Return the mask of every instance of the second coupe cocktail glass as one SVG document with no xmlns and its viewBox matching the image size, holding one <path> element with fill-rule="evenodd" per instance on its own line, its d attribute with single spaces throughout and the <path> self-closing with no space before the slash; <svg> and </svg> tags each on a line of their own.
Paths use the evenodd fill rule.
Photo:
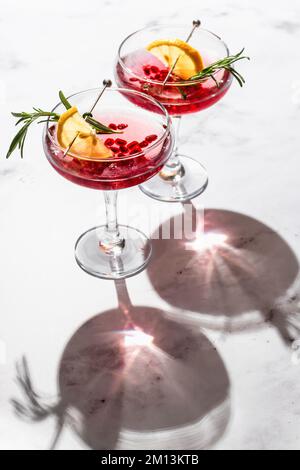
<svg viewBox="0 0 300 470">
<path fill-rule="evenodd" d="M 49 161 L 56 171 L 69 180 L 85 187 L 102 190 L 105 198 L 107 219 L 106 224 L 90 229 L 78 239 L 75 250 L 76 260 L 82 269 L 95 276 L 108 279 L 118 279 L 130 276 L 142 270 L 148 262 L 151 252 L 151 245 L 146 235 L 134 228 L 118 224 L 116 211 L 117 191 L 143 183 L 161 170 L 172 152 L 173 142 L 170 126 L 170 119 L 164 107 L 153 98 L 136 91 L 108 88 L 93 110 L 93 116 L 111 129 L 121 130 L 122 134 L 99 135 L 111 154 L 109 158 L 96 158 L 88 153 L 79 155 L 75 153 L 75 143 L 68 152 L 58 144 L 56 132 L 57 126 L 51 122 L 47 123 L 43 139 L 45 153 Z M 78 110 L 82 117 L 88 111 L 99 95 L 99 89 L 93 89 L 72 95 L 69 100 Z M 61 115 L 65 109 L 61 102 L 54 108 L 53 112 Z M 139 102 L 140 107 L 134 105 L 135 100 Z"/>
<path fill-rule="evenodd" d="M 184 40 L 187 36 L 190 29 L 187 25 L 156 26 L 147 27 L 132 34 L 123 41 L 119 49 L 115 71 L 117 85 L 145 92 L 160 101 L 172 116 L 174 124 L 177 129 L 176 138 L 178 143 L 178 133 L 180 121 L 182 116 L 189 113 L 195 113 L 211 106 L 220 100 L 228 90 L 232 82 L 232 74 L 226 70 L 220 70 L 212 77 L 202 80 L 179 80 L 171 76 L 166 85 L 163 84 L 170 68 L 166 67 L 161 60 L 147 50 L 147 45 L 156 43 L 158 39 L 164 39 L 170 42 L 179 39 Z M 171 202 L 185 201 L 194 198 L 205 190 L 208 182 L 208 178 L 205 168 L 195 159 L 179 154 L 177 144 L 172 156 L 159 174 L 146 183 L 141 185 L 141 189 L 148 195 L 156 199 Z M 217 35 L 198 27 L 188 43 L 201 53 L 204 67 L 216 62 L 229 56 L 229 51 L 225 43 Z M 161 49 L 162 53 L 168 54 L 168 46 L 161 46 L 167 49 Z"/>
</svg>

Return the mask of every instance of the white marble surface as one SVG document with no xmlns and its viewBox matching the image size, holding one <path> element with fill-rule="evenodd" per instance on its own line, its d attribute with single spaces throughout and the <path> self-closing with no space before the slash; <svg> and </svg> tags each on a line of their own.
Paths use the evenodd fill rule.
<svg viewBox="0 0 300 470">
<path fill-rule="evenodd" d="M 0 113 L 1 117 L 0 204 L 0 449 L 46 449 L 51 445 L 59 416 L 65 419 L 56 449 L 116 448 L 265 449 L 300 449 L 299 365 L 291 343 L 300 337 L 300 292 L 298 275 L 300 225 L 299 162 L 300 65 L 299 61 L 300 1 L 258 0 L 149 1 L 142 4 L 136 0 L 36 1 L 0 0 Z M 233 51 L 245 45 L 252 62 L 241 67 L 248 81 L 243 91 L 235 84 L 223 101 L 210 110 L 186 119 L 183 125 L 182 147 L 185 152 L 200 158 L 210 173 L 210 185 L 206 193 L 195 201 L 195 207 L 206 209 L 206 221 L 229 236 L 227 244 L 212 254 L 182 250 L 176 241 L 161 245 L 155 241 L 156 252 L 149 270 L 127 281 L 130 303 L 123 288 L 119 287 L 119 301 L 130 309 L 135 320 L 145 331 L 155 325 L 155 351 L 143 350 L 135 361 L 120 351 L 118 338 L 110 331 L 121 327 L 115 284 L 89 277 L 76 266 L 73 255 L 74 241 L 81 232 L 103 217 L 103 203 L 98 193 L 69 184 L 53 172 L 42 154 L 40 128 L 32 129 L 28 139 L 24 161 L 16 155 L 6 162 L 5 152 L 14 130 L 9 111 L 30 109 L 32 105 L 48 108 L 55 103 L 60 87 L 67 93 L 98 85 L 104 77 L 110 76 L 117 46 L 125 35 L 138 27 L 160 20 L 176 22 L 188 21 L 200 16 L 205 26 L 224 37 Z M 182 206 L 154 202 L 134 188 L 120 195 L 121 220 L 128 218 L 150 234 L 157 226 L 182 211 Z M 24 356 L 28 362 L 34 388 L 42 397 L 25 421 L 16 415 L 11 400 L 26 401 L 16 380 L 16 364 Z M 125 369 L 133 361 L 134 368 Z"/>
</svg>

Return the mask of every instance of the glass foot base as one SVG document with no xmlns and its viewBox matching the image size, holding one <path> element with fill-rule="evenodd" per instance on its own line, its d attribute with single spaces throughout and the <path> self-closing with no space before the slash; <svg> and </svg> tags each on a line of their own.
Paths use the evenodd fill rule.
<svg viewBox="0 0 300 470">
<path fill-rule="evenodd" d="M 192 199 L 198 196 L 204 192 L 208 184 L 208 176 L 204 167 L 197 161 L 190 157 L 182 155 L 178 155 L 179 158 L 184 168 L 183 175 L 174 179 L 168 180 L 159 174 L 152 178 L 142 185 L 140 185 L 140 189 L 147 195 L 157 200 L 168 202 L 184 202 Z"/>
<path fill-rule="evenodd" d="M 151 244 L 148 238 L 143 233 L 136 229 L 123 225 L 119 225 L 119 231 L 121 236 L 125 241 L 125 246 L 118 255 L 108 254 L 100 247 L 100 240 L 104 238 L 105 230 L 105 226 L 96 227 L 89 230 L 80 236 L 75 245 L 75 257 L 78 264 L 83 270 L 89 274 L 99 278 L 115 280 L 129 277 L 134 275 L 141 271 L 146 267 L 151 255 Z"/>
</svg>

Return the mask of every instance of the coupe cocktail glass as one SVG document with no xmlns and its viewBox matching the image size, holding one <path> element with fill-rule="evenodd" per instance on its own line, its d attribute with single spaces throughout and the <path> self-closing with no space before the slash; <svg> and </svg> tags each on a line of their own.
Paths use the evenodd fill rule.
<svg viewBox="0 0 300 470">
<path fill-rule="evenodd" d="M 169 70 L 163 63 L 146 49 L 147 45 L 158 39 L 183 39 L 189 34 L 189 26 L 167 26 L 159 25 L 144 28 L 130 35 L 121 43 L 118 53 L 115 70 L 115 77 L 118 85 L 135 90 L 142 91 L 153 97 L 161 103 L 173 117 L 174 126 L 176 130 L 176 142 L 178 142 L 179 124 L 183 115 L 204 110 L 219 101 L 227 92 L 232 82 L 232 75 L 227 71 L 218 71 L 213 78 L 195 81 L 180 80 L 168 81 L 166 85 L 162 85 Z M 140 186 L 143 192 L 156 199 L 171 202 L 176 202 L 189 200 L 199 195 L 207 188 L 208 178 L 205 168 L 197 161 L 189 157 L 180 154 L 176 145 L 173 154 L 159 174 L 146 183 Z M 194 33 L 190 41 L 191 45 L 200 52 L 205 67 L 221 59 L 229 56 L 229 51 L 227 46 L 218 36 L 199 27 Z"/>
<path fill-rule="evenodd" d="M 93 116 L 107 126 L 122 130 L 122 134 L 99 135 L 114 152 L 114 156 L 106 159 L 97 159 L 72 153 L 72 147 L 66 156 L 64 151 L 56 141 L 56 124 L 48 122 L 45 127 L 43 141 L 45 153 L 50 163 L 59 174 L 76 184 L 103 191 L 106 205 L 107 223 L 93 228 L 81 235 L 76 244 L 75 251 L 76 260 L 81 268 L 90 274 L 100 278 L 117 279 L 128 277 L 142 270 L 148 262 L 151 252 L 151 245 L 146 235 L 134 228 L 118 224 L 116 207 L 118 190 L 141 184 L 161 170 L 173 150 L 173 141 L 168 113 L 163 106 L 154 99 L 137 91 L 109 88 L 104 93 L 93 112 Z M 73 106 L 76 106 L 81 114 L 85 113 L 95 101 L 99 93 L 100 89 L 92 89 L 72 95 L 69 99 Z M 65 111 L 61 102 L 52 111 L 60 114 Z M 137 99 L 139 107 L 134 104 Z"/>
</svg>

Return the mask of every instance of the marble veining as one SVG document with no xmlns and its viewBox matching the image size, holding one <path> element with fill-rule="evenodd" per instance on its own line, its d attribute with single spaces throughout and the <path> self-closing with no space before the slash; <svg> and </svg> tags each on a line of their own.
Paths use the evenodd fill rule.
<svg viewBox="0 0 300 470">
<path fill-rule="evenodd" d="M 276 24 L 276 28 L 277 28 L 291 34 L 298 32 L 300 29 L 300 22 L 285 21 L 281 21 Z"/>
</svg>

